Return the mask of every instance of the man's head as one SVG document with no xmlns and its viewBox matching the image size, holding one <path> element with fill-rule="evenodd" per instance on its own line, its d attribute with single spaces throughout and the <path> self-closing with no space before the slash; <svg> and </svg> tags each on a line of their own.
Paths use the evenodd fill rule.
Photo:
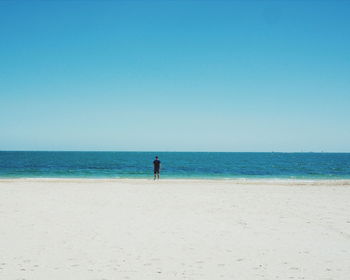
<svg viewBox="0 0 350 280">
<path fill-rule="evenodd" d="M 156 156 L 155 159 L 158 160 L 158 156 Z"/>
</svg>

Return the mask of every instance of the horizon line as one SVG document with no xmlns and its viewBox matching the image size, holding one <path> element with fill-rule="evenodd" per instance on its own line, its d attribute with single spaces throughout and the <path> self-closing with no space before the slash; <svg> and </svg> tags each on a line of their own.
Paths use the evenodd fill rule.
<svg viewBox="0 0 350 280">
<path fill-rule="evenodd" d="M 0 148 L 0 152 L 117 152 L 123 152 L 152 153 L 338 153 L 345 154 L 350 153 L 350 152 L 328 151 L 190 151 L 172 150 L 174 151 L 168 150 L 161 150 L 157 151 L 153 150 L 1 150 Z"/>
</svg>

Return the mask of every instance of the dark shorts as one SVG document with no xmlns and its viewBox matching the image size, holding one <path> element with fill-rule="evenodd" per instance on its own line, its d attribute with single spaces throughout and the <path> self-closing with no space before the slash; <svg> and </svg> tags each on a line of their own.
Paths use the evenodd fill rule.
<svg viewBox="0 0 350 280">
<path fill-rule="evenodd" d="M 154 174 L 160 173 L 160 170 L 158 169 L 154 169 Z"/>
</svg>

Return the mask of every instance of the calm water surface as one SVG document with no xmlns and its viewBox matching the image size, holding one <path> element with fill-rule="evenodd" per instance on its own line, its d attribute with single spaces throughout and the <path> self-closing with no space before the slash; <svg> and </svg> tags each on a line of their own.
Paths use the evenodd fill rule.
<svg viewBox="0 0 350 280">
<path fill-rule="evenodd" d="M 153 177 L 153 167 L 152 163 L 155 155 L 159 156 L 162 163 L 161 174 L 163 178 L 269 178 L 324 179 L 350 179 L 350 153 L 225 153 L 203 152 L 0 152 L 0 178 L 34 178 L 38 177 L 53 178 L 145 178 Z"/>
</svg>

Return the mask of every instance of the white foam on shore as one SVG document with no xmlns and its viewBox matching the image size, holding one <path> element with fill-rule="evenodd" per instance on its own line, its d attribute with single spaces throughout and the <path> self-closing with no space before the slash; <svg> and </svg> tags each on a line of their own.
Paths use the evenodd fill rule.
<svg viewBox="0 0 350 280">
<path fill-rule="evenodd" d="M 217 183 L 221 184 L 224 183 L 244 185 L 320 185 L 345 186 L 350 185 L 350 179 L 292 179 L 270 178 L 268 179 L 264 178 L 258 179 L 244 178 L 240 178 L 204 179 L 186 179 L 182 178 L 172 179 L 166 179 L 154 180 L 151 176 L 149 179 L 141 178 L 1 178 L 0 182 L 45 182 L 78 183 L 116 183 L 120 182 L 149 183 L 155 183 L 159 182 L 172 184 L 171 183 Z"/>
</svg>

